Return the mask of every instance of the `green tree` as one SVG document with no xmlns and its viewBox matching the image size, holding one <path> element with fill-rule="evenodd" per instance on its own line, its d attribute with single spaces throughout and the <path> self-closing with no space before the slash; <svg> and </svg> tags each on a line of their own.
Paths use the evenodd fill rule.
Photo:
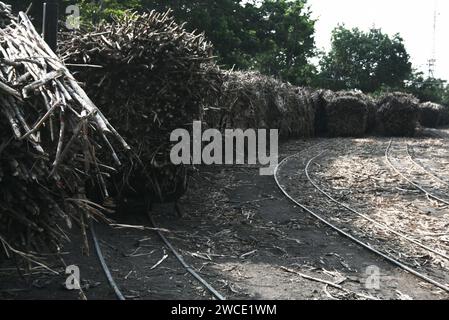
<svg viewBox="0 0 449 320">
<path fill-rule="evenodd" d="M 208 39 L 214 44 L 215 50 L 214 54 L 218 57 L 218 62 L 226 68 L 247 69 L 255 69 L 267 74 L 277 76 L 296 84 L 310 84 L 315 70 L 308 60 L 315 54 L 314 32 L 315 22 L 310 16 L 310 10 L 307 4 L 307 0 L 254 0 L 250 1 L 232 0 L 129 0 L 125 1 L 117 0 L 59 0 L 61 7 L 61 15 L 65 14 L 65 7 L 70 4 L 80 4 L 82 22 L 95 23 L 104 19 L 110 19 L 112 15 L 120 15 L 126 10 L 146 11 L 150 10 L 165 11 L 170 8 L 178 22 L 187 22 L 186 28 L 191 31 L 196 30 L 200 32 L 204 31 Z M 33 4 L 32 14 L 36 19 L 36 26 L 41 26 L 42 8 L 42 0 L 31 0 Z M 18 0 L 12 0 L 16 9 L 25 10 L 28 1 Z"/>
<path fill-rule="evenodd" d="M 204 31 L 207 37 L 214 45 L 219 63 L 227 68 L 246 69 L 255 69 L 267 74 L 278 76 L 297 84 L 305 84 L 310 82 L 314 69 L 308 62 L 309 58 L 313 56 L 315 47 L 314 42 L 314 22 L 310 16 L 310 11 L 307 5 L 307 0 L 266 0 L 262 1 L 218 0 L 143 0 L 126 1 L 126 6 L 116 0 L 104 0 L 100 15 L 99 4 L 86 0 L 82 0 L 82 16 L 91 18 L 96 15 L 104 19 L 118 11 L 125 9 L 150 10 L 164 11 L 170 8 L 177 20 L 187 22 L 187 29 L 192 30 Z"/>
<path fill-rule="evenodd" d="M 415 71 L 407 82 L 406 85 L 406 90 L 414 95 L 418 98 L 423 102 L 430 101 L 437 103 L 444 104 L 449 104 L 449 88 L 445 80 L 429 77 L 426 78 L 422 72 L 417 72 Z"/>
<path fill-rule="evenodd" d="M 82 21 L 87 22 L 95 23 L 102 20 L 108 20 L 114 16 L 118 16 L 123 14 L 125 10 L 133 10 L 133 11 L 141 9 L 141 0 L 128 0 L 124 1 L 116 0 L 78 0 L 74 1 L 68 0 L 63 0 L 66 2 L 71 2 L 80 6 L 80 12 Z"/>
<path fill-rule="evenodd" d="M 442 104 L 448 106 L 449 106 L 449 85 L 446 85 L 446 87 L 442 95 Z"/>
<path fill-rule="evenodd" d="M 398 88 L 403 88 L 405 80 L 408 79 L 412 71 L 412 66 L 409 55 L 406 50 L 402 39 L 398 33 L 392 37 L 384 33 L 379 29 L 372 29 L 368 32 L 364 32 L 356 28 L 351 30 L 339 25 L 332 33 L 332 48 L 330 52 L 324 56 L 320 63 L 321 72 L 319 76 L 321 85 L 331 89 L 359 89 L 365 92 L 373 92 L 383 87 Z"/>
<path fill-rule="evenodd" d="M 159 11 L 164 11 L 170 8 L 178 21 L 185 21 L 189 30 L 197 30 L 205 33 L 208 39 L 213 43 L 216 50 L 215 54 L 218 55 L 220 63 L 228 67 L 249 68 L 251 64 L 251 58 L 255 53 L 259 47 L 259 42 L 256 37 L 252 23 L 257 22 L 258 17 L 256 7 L 251 3 L 247 3 L 242 5 L 240 0 L 168 0 L 164 1 L 158 0 L 141 0 L 142 8 L 149 10 L 155 9 Z"/>
<path fill-rule="evenodd" d="M 208 38 L 214 45 L 220 63 L 229 68 L 248 69 L 256 69 L 266 74 L 275 75 L 297 84 L 310 83 L 314 68 L 308 62 L 309 58 L 313 56 L 315 47 L 314 38 L 314 31 L 315 21 L 311 19 L 306 0 L 275 0 L 253 1 L 229 0 L 170 0 L 166 1 L 154 0 L 142 0 L 143 8 L 162 10 L 173 8 L 175 16 L 180 20 L 187 21 L 189 29 L 204 30 Z"/>
<path fill-rule="evenodd" d="M 255 67 L 264 73 L 269 74 L 276 75 L 287 81 L 297 84 L 305 85 L 311 83 L 315 68 L 309 63 L 309 59 L 316 54 L 314 37 L 315 27 L 315 22 L 311 17 L 311 12 L 305 0 L 293 1 L 279 0 L 281 1 L 268 0 L 263 2 L 260 8 L 260 18 L 256 33 L 261 43 L 260 51 L 256 54 Z"/>
</svg>

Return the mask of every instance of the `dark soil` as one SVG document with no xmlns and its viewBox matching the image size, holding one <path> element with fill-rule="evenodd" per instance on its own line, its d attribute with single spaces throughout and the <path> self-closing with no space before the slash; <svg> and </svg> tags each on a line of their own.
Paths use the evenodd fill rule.
<svg viewBox="0 0 449 320">
<path fill-rule="evenodd" d="M 277 187 L 273 177 L 261 176 L 257 167 L 198 167 L 188 193 L 181 202 L 185 217 L 177 217 L 171 204 L 155 206 L 151 212 L 158 227 L 170 230 L 166 235 L 190 265 L 228 299 L 362 299 L 367 298 L 390 299 L 443 299 L 448 298 L 441 290 L 425 283 L 355 244 L 323 225 L 287 200 Z M 154 232 L 131 229 L 118 229 L 97 225 L 96 230 L 107 262 L 118 285 L 128 299 L 213 299 L 212 295 L 187 273 Z M 359 143 L 352 139 L 295 141 L 284 144 L 280 150 L 283 157 L 309 149 L 294 161 L 288 161 L 279 172 L 280 180 L 297 200 L 327 215 L 338 215 L 340 211 L 309 185 L 302 171 L 306 163 L 320 148 L 318 143 L 324 142 L 333 145 Z M 62 274 L 55 277 L 37 268 L 20 279 L 10 260 L 0 265 L 0 299 L 80 299 L 78 293 L 64 289 L 64 267 L 55 268 Z M 74 230 L 74 240 L 64 249 L 70 253 L 65 258 L 66 265 L 79 265 L 84 292 L 88 299 L 115 299 L 93 251 L 90 257 L 83 256 L 79 247 L 80 237 Z M 133 206 L 112 216 L 116 223 L 141 226 L 151 226 L 143 202 L 135 200 Z M 371 275 L 366 272 L 370 266 L 376 266 L 381 272 L 380 289 L 370 289 L 365 286 Z M 339 289 L 299 276 L 297 272 L 319 279 L 338 283 L 344 290 Z M 165 255 L 169 256 L 156 266 Z"/>
</svg>

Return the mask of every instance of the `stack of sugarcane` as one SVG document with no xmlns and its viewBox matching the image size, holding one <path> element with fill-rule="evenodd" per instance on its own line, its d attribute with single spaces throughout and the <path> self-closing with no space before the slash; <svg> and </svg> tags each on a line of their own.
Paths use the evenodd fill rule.
<svg viewBox="0 0 449 320">
<path fill-rule="evenodd" d="M 267 77 L 255 72 L 244 72 L 224 71 L 222 94 L 219 101 L 218 105 L 221 109 L 216 120 L 210 120 L 208 114 L 206 114 L 206 121 L 209 126 L 217 129 L 234 128 L 246 129 L 249 128 L 267 128 L 272 124 L 268 122 L 267 112 L 271 112 L 274 118 L 279 118 L 282 111 L 276 108 L 270 110 L 269 101 L 267 92 L 273 92 L 276 85 L 275 79 Z"/>
<path fill-rule="evenodd" d="M 376 127 L 377 104 L 377 102 L 374 98 L 369 95 L 365 94 L 361 91 L 357 90 L 352 90 L 350 91 L 344 91 L 345 95 L 353 97 L 361 101 L 362 103 L 366 105 L 368 113 L 367 118 L 366 129 L 366 133 L 371 133 L 375 131 Z"/>
<path fill-rule="evenodd" d="M 112 123 L 135 150 L 135 158 L 132 162 L 126 163 L 121 173 L 115 176 L 115 183 L 119 195 L 142 194 L 156 201 L 167 201 L 182 195 L 185 184 L 184 170 L 171 165 L 169 157 L 170 149 L 170 133 L 177 128 L 191 129 L 194 120 L 201 120 L 206 98 L 216 96 L 220 87 L 220 76 L 212 55 L 212 47 L 202 34 L 187 32 L 182 25 L 176 23 L 170 12 L 159 13 L 153 12 L 140 15 L 129 13 L 117 18 L 111 23 L 105 22 L 95 26 L 89 32 L 85 30 L 74 33 L 66 33 L 60 50 L 66 62 L 98 66 L 98 68 L 86 66 L 72 69 L 77 71 L 78 78 L 83 82 L 89 95 L 108 117 Z"/>
<path fill-rule="evenodd" d="M 0 2 L 0 28 L 3 28 L 9 24 L 13 20 L 13 16 L 11 13 L 11 6 Z"/>
<path fill-rule="evenodd" d="M 85 184 L 91 177 L 96 180 L 103 193 L 107 194 L 104 181 L 105 177 L 113 168 L 114 163 L 105 162 L 97 157 L 98 150 L 112 154 L 118 166 L 120 157 L 117 153 L 128 149 L 128 145 L 84 92 L 64 65 L 38 34 L 26 15 L 21 13 L 19 18 L 0 30 L 0 247 L 6 256 L 18 254 L 30 262 L 41 263 L 42 253 L 59 253 L 62 239 L 68 239 L 64 230 L 77 222 L 83 231 L 88 217 L 105 218 L 96 205 L 88 200 L 85 193 Z M 0 12 L 5 8 L 0 1 Z"/>
<path fill-rule="evenodd" d="M 439 126 L 448 126 L 449 124 L 449 106 L 447 105 L 442 105 L 442 107 L 440 115 L 440 119 Z"/>
<path fill-rule="evenodd" d="M 432 128 L 436 128 L 440 126 L 449 125 L 449 109 L 442 105 L 435 103 L 430 102 L 426 102 L 419 105 L 419 114 L 420 122 L 422 126 Z"/>
<path fill-rule="evenodd" d="M 419 102 L 413 95 L 397 92 L 386 94 L 380 98 L 378 102 L 377 119 L 377 124 L 382 134 L 395 136 L 414 136 L 417 127 L 419 115 L 419 107 L 418 109 Z"/>
<path fill-rule="evenodd" d="M 360 92 L 354 91 L 341 91 L 327 97 L 331 97 L 326 106 L 326 112 L 328 135 L 336 137 L 361 137 L 367 132 L 369 110 L 368 105 L 370 100 L 367 96 Z"/>
<path fill-rule="evenodd" d="M 328 104 L 334 97 L 334 92 L 329 90 L 320 89 L 312 92 L 311 97 L 313 103 L 315 116 L 315 120 L 314 124 L 315 130 L 315 136 L 321 136 L 326 134 L 328 130 L 327 127 L 328 120 L 327 117 L 326 108 Z"/>
<path fill-rule="evenodd" d="M 286 96 L 290 98 L 285 100 L 287 105 L 287 112 L 284 116 L 285 121 L 289 124 L 290 132 L 287 132 L 284 136 L 296 138 L 306 138 L 313 137 L 315 133 L 315 129 L 314 124 L 315 120 L 314 91 L 308 88 L 297 87 L 293 90 L 291 85 L 287 85 L 287 92 Z"/>
<path fill-rule="evenodd" d="M 220 111 L 212 111 L 211 115 L 207 114 L 206 122 L 212 127 L 219 129 L 234 128 L 246 129 L 250 128 L 263 129 L 279 129 L 281 137 L 310 137 L 314 135 L 314 109 L 310 90 L 293 86 L 282 82 L 272 77 L 262 75 L 256 72 L 244 72 L 226 71 L 224 75 L 222 93 L 219 101 Z"/>
</svg>

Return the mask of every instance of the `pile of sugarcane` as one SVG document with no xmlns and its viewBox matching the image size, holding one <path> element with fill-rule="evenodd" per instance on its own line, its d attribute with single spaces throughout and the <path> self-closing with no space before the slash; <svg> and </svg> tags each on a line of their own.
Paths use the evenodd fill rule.
<svg viewBox="0 0 449 320">
<path fill-rule="evenodd" d="M 335 137 L 360 137 L 366 134 L 368 117 L 368 107 L 364 100 L 359 97 L 355 94 L 351 94 L 351 92 L 337 92 L 329 102 L 326 107 L 327 123 L 327 127 L 329 135 Z"/>
<path fill-rule="evenodd" d="M 314 125 L 315 131 L 314 129 L 315 136 L 321 136 L 327 134 L 328 129 L 327 128 L 327 124 L 328 120 L 327 118 L 326 107 L 328 103 L 332 100 L 334 96 L 334 92 L 330 90 L 319 89 L 312 92 L 311 98 L 313 102 L 315 117 Z"/>
<path fill-rule="evenodd" d="M 314 104 L 316 103 L 314 95 L 314 91 L 308 88 L 298 87 L 294 87 L 290 85 L 287 85 L 284 101 L 287 108 L 287 112 L 283 114 L 282 122 L 287 124 L 288 131 L 286 133 L 281 129 L 280 133 L 282 137 L 297 138 L 306 138 L 313 137 L 315 132 L 314 121 L 315 123 L 315 108 Z"/>
<path fill-rule="evenodd" d="M 251 128 L 262 129 L 279 129 L 280 136 L 285 138 L 294 137 L 310 137 L 314 135 L 314 109 L 312 95 L 312 91 L 304 88 L 296 87 L 278 80 L 272 77 L 262 75 L 257 72 L 246 72 L 224 71 L 223 85 L 220 98 L 218 102 L 219 110 L 210 110 L 206 115 L 206 121 L 210 127 L 218 129 L 234 128 L 245 129 Z"/>
<path fill-rule="evenodd" d="M 349 136 L 358 137 L 369 133 L 373 133 L 376 127 L 376 120 L 377 106 L 375 100 L 368 95 L 356 90 L 334 92 L 330 90 L 315 90 L 311 96 L 315 110 L 315 134 L 318 136 L 332 136 L 336 137 L 341 136 Z"/>
<path fill-rule="evenodd" d="M 0 2 L 0 28 L 4 28 L 5 27 L 14 19 L 12 14 L 11 13 L 11 6 Z"/>
<path fill-rule="evenodd" d="M 76 223 L 85 231 L 87 219 L 94 218 L 106 219 L 98 206 L 88 200 L 85 191 L 85 184 L 93 178 L 104 194 L 108 194 L 104 179 L 113 170 L 112 166 L 120 164 L 119 155 L 130 147 L 88 97 L 65 66 L 39 35 L 26 15 L 21 13 L 18 19 L 5 23 L 6 27 L 0 29 L 0 240 L 1 252 L 8 257 L 18 255 L 30 262 L 42 263 L 42 253 L 58 253 L 61 248 L 61 241 L 67 238 L 65 230 Z M 0 2 L 1 17 L 10 15 L 9 10 Z M 109 153 L 115 164 L 97 156 L 102 153 Z"/>
<path fill-rule="evenodd" d="M 419 101 L 413 95 L 397 92 L 395 93 L 388 93 L 381 97 L 378 102 L 377 119 L 377 124 L 379 129 L 382 134 L 392 136 L 412 136 L 415 134 L 419 117 Z"/>
<path fill-rule="evenodd" d="M 184 170 L 170 164 L 169 154 L 171 148 L 170 135 L 173 130 L 179 128 L 191 130 L 193 121 L 202 119 L 204 107 L 207 99 L 217 96 L 221 83 L 219 71 L 214 62 L 211 43 L 206 40 L 203 34 L 185 31 L 184 26 L 177 24 L 169 11 L 163 13 L 153 12 L 140 15 L 131 13 L 115 18 L 111 23 L 103 22 L 89 30 L 82 30 L 75 33 L 65 33 L 61 46 L 61 54 L 66 62 L 87 65 L 73 69 L 91 97 L 135 151 L 135 157 L 132 162 L 124 163 L 124 168 L 119 174 L 114 176 L 117 195 L 127 196 L 143 194 L 156 201 L 162 201 L 182 195 L 186 176 Z"/>
<path fill-rule="evenodd" d="M 425 127 L 434 128 L 447 125 L 449 124 L 449 109 L 445 106 L 438 104 L 430 102 L 426 102 L 419 105 L 419 116 L 421 125 Z"/>
<path fill-rule="evenodd" d="M 449 106 L 447 105 L 442 105 L 442 108 L 440 114 L 439 126 L 448 126 L 449 124 Z"/>
<path fill-rule="evenodd" d="M 368 114 L 367 116 L 366 129 L 366 133 L 373 133 L 376 129 L 377 104 L 377 102 L 374 98 L 369 95 L 357 90 L 353 90 L 349 91 L 344 91 L 344 95 L 353 97 L 357 99 L 362 103 L 366 105 Z"/>
<path fill-rule="evenodd" d="M 269 101 L 266 92 L 272 92 L 276 86 L 276 80 L 272 78 L 264 76 L 255 72 L 244 72 L 224 71 L 223 86 L 218 104 L 221 109 L 217 112 L 213 112 L 214 119 L 213 120 L 207 111 L 206 118 L 207 125 L 216 129 L 235 128 L 245 129 L 250 128 L 267 128 L 271 125 L 266 114 L 270 111 L 273 115 L 273 119 L 279 117 L 282 111 L 276 108 L 270 109 Z"/>
</svg>

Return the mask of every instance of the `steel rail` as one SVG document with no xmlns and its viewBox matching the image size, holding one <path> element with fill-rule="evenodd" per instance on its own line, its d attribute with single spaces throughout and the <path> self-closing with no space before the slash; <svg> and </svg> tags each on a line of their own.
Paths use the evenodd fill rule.
<svg viewBox="0 0 449 320">
<path fill-rule="evenodd" d="M 381 257 L 387 261 L 413 275 L 420 279 L 433 285 L 449 293 L 449 286 L 445 285 L 426 276 L 406 265 L 397 260 L 374 248 L 370 245 L 360 240 L 348 233 L 339 228 L 320 215 L 315 212 L 299 202 L 292 197 L 282 185 L 278 177 L 279 170 L 281 166 L 294 157 L 302 153 L 297 153 L 286 158 L 277 165 L 274 175 L 274 179 L 277 185 L 280 190 L 290 201 L 313 217 L 343 236 L 349 239 L 355 243 L 361 246 L 375 254 Z"/>
<path fill-rule="evenodd" d="M 158 228 L 155 223 L 150 213 L 148 213 L 148 217 L 150 221 L 152 226 L 157 234 L 185 269 L 189 273 L 205 288 L 217 299 L 223 301 L 227 299 L 222 295 L 214 288 L 203 278 L 191 267 L 187 264 L 183 258 L 169 241 L 162 233 Z"/>
<path fill-rule="evenodd" d="M 415 165 L 421 169 L 421 171 L 425 172 L 430 175 L 438 181 L 443 184 L 447 186 L 449 186 L 449 182 L 444 180 L 440 177 L 432 172 L 429 168 L 427 168 L 423 165 L 414 159 L 410 152 L 410 147 L 407 143 L 407 155 L 410 161 L 414 163 Z"/>
<path fill-rule="evenodd" d="M 99 260 L 102 268 L 110 286 L 113 290 L 118 300 L 126 300 L 126 299 L 120 290 L 115 281 L 108 267 L 103 255 L 99 242 L 97 237 L 92 219 L 91 218 L 89 222 L 91 234 L 93 240 L 96 253 Z"/>
<path fill-rule="evenodd" d="M 399 175 L 410 184 L 412 185 L 426 195 L 426 196 L 444 204 L 449 205 L 449 200 L 445 200 L 433 194 L 418 184 L 407 177 L 396 167 L 394 165 L 391 161 L 390 157 L 390 153 L 393 141 L 391 139 L 385 153 L 385 157 L 388 165 Z"/>
<path fill-rule="evenodd" d="M 389 231 L 395 235 L 416 245 L 445 259 L 449 261 L 449 255 L 445 254 L 422 243 L 421 242 L 411 238 L 404 234 L 399 232 L 388 226 L 374 219 L 359 211 L 354 209 L 343 203 L 337 200 L 324 190 L 311 178 L 309 169 L 313 162 L 327 152 L 326 150 L 318 155 L 311 159 L 307 164 L 305 170 L 306 177 L 313 186 L 317 190 L 333 202 L 342 207 L 366 220 L 371 222 L 379 227 Z"/>
</svg>

